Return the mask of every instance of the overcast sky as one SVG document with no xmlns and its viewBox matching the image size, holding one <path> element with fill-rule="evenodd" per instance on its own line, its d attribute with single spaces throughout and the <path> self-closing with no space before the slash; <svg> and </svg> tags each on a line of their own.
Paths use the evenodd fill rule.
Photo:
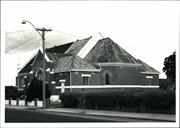
<svg viewBox="0 0 180 128">
<path fill-rule="evenodd" d="M 142 60 L 160 72 L 160 78 L 165 78 L 165 76 L 162 72 L 164 58 L 172 54 L 175 50 L 177 51 L 179 47 L 179 17 L 180 15 L 179 2 L 172 2 L 164 1 L 160 2 L 144 1 L 136 1 L 134 2 L 130 1 L 126 2 L 122 1 L 104 2 L 101 1 L 97 2 L 93 1 L 89 2 L 83 2 L 81 1 L 77 2 L 70 1 L 66 2 L 54 1 L 51 2 L 47 1 L 34 1 L 30 2 L 26 1 L 22 2 L 2 1 L 1 6 L 2 27 L 3 31 L 10 32 L 32 29 L 31 25 L 22 25 L 21 22 L 23 19 L 31 21 L 35 26 L 39 27 L 43 27 L 43 26 L 75 36 L 82 38 L 86 38 L 92 36 L 97 36 L 100 31 L 103 37 L 109 37 L 136 58 Z M 2 74 L 4 75 L 4 81 L 6 85 L 15 85 L 15 77 L 17 73 L 17 69 L 18 57 L 20 57 L 21 66 L 31 55 L 35 51 L 30 51 L 19 54 L 6 54 L 4 57 L 5 69 Z"/>
</svg>

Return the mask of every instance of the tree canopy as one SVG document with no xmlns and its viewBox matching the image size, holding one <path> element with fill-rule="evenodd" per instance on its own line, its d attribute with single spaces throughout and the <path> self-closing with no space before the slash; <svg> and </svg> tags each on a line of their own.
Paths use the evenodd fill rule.
<svg viewBox="0 0 180 128">
<path fill-rule="evenodd" d="M 176 52 L 173 53 L 173 54 L 165 58 L 164 62 L 163 73 L 164 71 L 167 77 L 167 79 L 171 80 L 175 86 L 176 74 Z"/>
<path fill-rule="evenodd" d="M 5 86 L 5 99 L 9 99 L 10 98 L 15 99 L 20 97 L 20 95 L 18 91 L 17 87 L 13 86 Z"/>
<path fill-rule="evenodd" d="M 37 99 L 42 100 L 42 93 L 43 81 L 38 79 L 37 78 L 36 76 L 31 82 L 29 88 L 27 90 L 27 101 L 31 101 L 35 99 L 35 98 L 39 98 Z M 47 84 L 46 87 L 46 98 L 49 98 L 50 96 L 50 92 Z"/>
</svg>

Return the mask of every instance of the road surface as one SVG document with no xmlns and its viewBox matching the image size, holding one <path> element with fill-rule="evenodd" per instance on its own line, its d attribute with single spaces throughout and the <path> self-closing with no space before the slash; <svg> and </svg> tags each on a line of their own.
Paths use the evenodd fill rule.
<svg viewBox="0 0 180 128">
<path fill-rule="evenodd" d="M 107 120 L 99 119 L 91 117 L 76 116 L 72 114 L 58 113 L 48 112 L 44 112 L 36 110 L 20 109 L 16 109 L 6 108 L 5 111 L 5 122 L 29 122 L 27 123 L 34 122 L 66 122 L 107 122 Z"/>
<path fill-rule="evenodd" d="M 44 110 L 28 109 L 22 109 L 6 108 L 5 111 L 5 121 L 6 123 L 15 122 L 26 122 L 30 123 L 39 122 L 39 123 L 44 122 L 48 123 L 53 122 L 90 122 L 102 122 L 100 123 L 107 122 L 159 122 L 158 120 L 137 119 L 133 118 L 114 117 L 100 116 L 93 115 L 79 114 L 81 113 L 75 114 L 69 113 L 55 112 L 51 112 Z M 163 121 L 159 121 L 161 122 Z"/>
</svg>

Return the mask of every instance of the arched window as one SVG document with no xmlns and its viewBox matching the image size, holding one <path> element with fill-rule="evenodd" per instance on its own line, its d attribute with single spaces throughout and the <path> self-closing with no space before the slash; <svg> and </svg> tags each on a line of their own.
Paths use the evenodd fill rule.
<svg viewBox="0 0 180 128">
<path fill-rule="evenodd" d="M 106 73 L 105 78 L 105 84 L 108 85 L 109 85 L 109 75 L 110 74 Z"/>
<path fill-rule="evenodd" d="M 39 71 L 36 72 L 36 77 L 41 80 L 43 80 L 43 70 L 41 68 L 37 70 Z"/>
</svg>

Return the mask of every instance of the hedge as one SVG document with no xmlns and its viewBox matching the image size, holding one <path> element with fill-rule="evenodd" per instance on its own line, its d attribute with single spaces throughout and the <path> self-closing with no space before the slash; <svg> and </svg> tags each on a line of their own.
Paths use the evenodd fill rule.
<svg viewBox="0 0 180 128">
<path fill-rule="evenodd" d="M 148 90 L 140 89 L 124 89 L 116 91 L 86 92 L 70 92 L 64 93 L 60 95 L 60 99 L 63 107 L 70 108 L 76 108 L 80 107 L 80 97 L 84 97 L 85 101 L 86 99 L 85 107 L 89 109 L 113 110 L 129 111 L 138 112 L 145 112 L 166 113 L 175 113 L 175 91 L 172 90 L 164 91 L 156 89 L 146 89 Z"/>
</svg>

